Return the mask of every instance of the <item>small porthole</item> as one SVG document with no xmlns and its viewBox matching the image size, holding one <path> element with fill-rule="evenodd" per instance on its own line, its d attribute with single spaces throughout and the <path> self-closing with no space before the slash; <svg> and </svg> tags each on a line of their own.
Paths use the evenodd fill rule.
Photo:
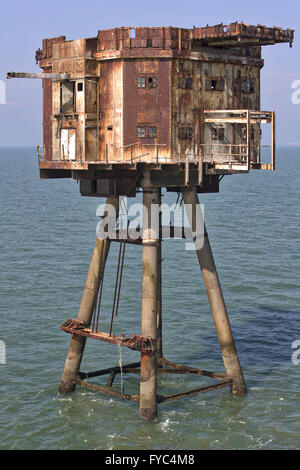
<svg viewBox="0 0 300 470">
<path fill-rule="evenodd" d="M 107 130 L 112 131 L 113 130 L 113 126 L 112 125 L 108 125 L 110 126 L 107 126 Z"/>
</svg>

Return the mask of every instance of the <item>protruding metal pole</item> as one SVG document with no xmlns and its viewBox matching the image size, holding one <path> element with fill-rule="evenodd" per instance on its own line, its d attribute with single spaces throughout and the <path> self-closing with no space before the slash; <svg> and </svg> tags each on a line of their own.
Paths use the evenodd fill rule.
<svg viewBox="0 0 300 470">
<path fill-rule="evenodd" d="M 153 221 L 151 217 L 151 205 L 156 204 L 158 208 L 159 194 L 158 189 L 144 189 L 143 198 L 144 209 L 143 226 L 142 255 L 142 297 L 141 320 L 141 335 L 152 339 L 153 349 L 152 353 L 141 353 L 140 383 L 140 417 L 148 421 L 153 420 L 157 414 L 157 364 L 156 349 L 157 327 L 157 292 L 158 270 L 158 251 L 159 225 L 158 221 Z"/>
<path fill-rule="evenodd" d="M 204 224 L 204 239 L 201 249 L 196 247 L 196 250 L 202 273 L 203 278 L 209 301 L 218 337 L 225 368 L 227 376 L 232 379 L 231 391 L 234 394 L 244 395 L 247 391 L 242 372 L 233 337 L 227 312 L 219 280 L 206 229 Z M 189 188 L 182 191 L 185 205 L 190 205 L 187 211 L 190 224 L 194 232 L 195 221 L 192 214 L 196 214 L 197 205 L 199 204 L 196 189 L 194 188 Z"/>
<path fill-rule="evenodd" d="M 71 76 L 67 73 L 34 73 L 18 72 L 14 72 L 12 71 L 7 73 L 7 79 L 18 78 L 42 79 L 63 80 L 69 80 Z"/>
<path fill-rule="evenodd" d="M 81 301 L 77 316 L 77 319 L 82 321 L 89 325 L 91 322 L 96 300 L 100 282 L 104 273 L 104 269 L 110 246 L 110 239 L 105 239 L 97 238 L 91 260 Z M 62 377 L 59 388 L 59 393 L 67 393 L 72 392 L 75 388 L 76 382 L 76 378 L 78 374 L 86 342 L 86 337 L 73 334 Z M 107 198 L 105 210 L 109 213 L 109 205 L 113 206 L 117 217 L 119 208 L 119 203 L 118 198 Z"/>
</svg>

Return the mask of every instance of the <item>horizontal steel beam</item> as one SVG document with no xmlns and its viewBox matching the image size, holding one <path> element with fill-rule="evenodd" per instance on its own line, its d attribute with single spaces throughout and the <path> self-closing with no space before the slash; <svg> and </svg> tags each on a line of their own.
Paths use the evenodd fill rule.
<svg viewBox="0 0 300 470">
<path fill-rule="evenodd" d="M 187 391 L 166 396 L 158 395 L 157 397 L 158 403 L 162 403 L 163 402 L 185 397 L 205 392 L 213 390 L 227 386 L 230 386 L 232 382 L 232 379 L 227 379 L 223 381 L 216 384 L 199 388 Z"/>
<path fill-rule="evenodd" d="M 140 335 L 132 335 L 131 339 L 123 335 L 119 336 L 115 335 L 110 335 L 104 332 L 99 331 L 95 331 L 88 328 L 85 323 L 80 321 L 76 319 L 69 319 L 61 326 L 61 330 L 73 334 L 81 336 L 93 338 L 102 341 L 127 347 L 134 350 L 138 350 L 145 354 L 153 351 L 152 339 L 148 337 L 144 337 Z"/>
<path fill-rule="evenodd" d="M 86 389 L 94 391 L 103 393 L 107 395 L 112 396 L 119 398 L 123 400 L 125 399 L 137 403 L 139 402 L 139 395 L 131 395 L 123 393 L 121 393 L 109 386 L 103 386 L 96 384 L 87 382 L 78 378 L 77 377 L 76 382 L 76 383 L 81 386 L 86 388 Z"/>
</svg>

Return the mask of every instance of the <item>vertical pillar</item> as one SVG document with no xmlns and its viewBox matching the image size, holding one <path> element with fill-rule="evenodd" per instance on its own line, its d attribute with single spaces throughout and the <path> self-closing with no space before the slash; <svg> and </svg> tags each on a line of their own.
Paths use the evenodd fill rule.
<svg viewBox="0 0 300 470">
<path fill-rule="evenodd" d="M 244 395 L 247 391 L 237 353 L 227 312 L 219 280 L 214 260 L 205 226 L 204 227 L 204 241 L 201 248 L 196 248 L 196 250 L 201 270 L 212 313 L 213 318 L 217 333 L 221 351 L 227 376 L 232 379 L 232 383 L 231 390 L 233 394 Z M 197 193 L 195 188 L 187 188 L 182 191 L 185 205 L 189 205 L 189 210 L 187 210 L 189 221 L 193 231 L 195 231 L 195 220 L 193 220 L 195 216 L 198 203 Z"/>
<path fill-rule="evenodd" d="M 158 241 L 159 235 L 158 220 L 154 221 L 151 217 L 151 206 L 154 204 L 158 205 L 159 199 L 159 193 L 157 189 L 144 189 L 143 196 L 143 211 L 144 209 L 143 224 L 142 257 L 142 296 L 141 319 L 141 335 L 147 337 L 151 337 L 154 350 L 150 353 L 141 353 L 140 381 L 140 417 L 148 421 L 154 419 L 157 414 L 157 364 L 156 349 L 157 327 L 157 295 L 158 273 Z"/>
<path fill-rule="evenodd" d="M 157 282 L 157 340 L 156 344 L 157 352 L 157 361 L 161 360 L 163 356 L 162 341 L 162 240 L 161 235 L 162 237 L 161 229 L 162 231 L 162 223 L 161 225 L 162 216 L 159 212 L 159 233 L 160 235 L 158 241 L 158 259 Z M 159 189 L 158 203 L 161 207 L 161 189 Z"/>
<path fill-rule="evenodd" d="M 104 269 L 110 246 L 110 239 L 102 239 L 97 237 L 89 268 L 82 297 L 77 316 L 77 319 L 82 321 L 90 325 L 94 309 L 100 282 L 104 273 Z M 86 337 L 73 334 L 70 346 L 66 360 L 62 377 L 59 388 L 59 393 L 68 393 L 74 390 L 76 383 L 76 379 L 80 366 L 86 342 Z M 110 207 L 113 206 L 116 216 L 118 215 L 119 207 L 119 203 L 118 198 L 107 198 L 105 212 L 110 215 Z"/>
</svg>

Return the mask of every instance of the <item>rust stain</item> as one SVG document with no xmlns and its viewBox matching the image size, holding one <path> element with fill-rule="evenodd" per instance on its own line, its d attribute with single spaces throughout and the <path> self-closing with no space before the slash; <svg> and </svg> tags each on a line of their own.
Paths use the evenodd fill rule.
<svg viewBox="0 0 300 470">
<path fill-rule="evenodd" d="M 137 350 L 145 354 L 153 353 L 153 342 L 151 338 L 140 336 L 142 335 L 133 335 L 129 338 L 122 334 L 120 336 L 116 335 L 110 335 L 104 332 L 99 331 L 95 331 L 89 328 L 89 325 L 79 320 L 75 319 L 69 319 L 61 325 L 61 329 L 66 332 L 76 335 L 93 338 L 102 341 L 127 347 L 134 350 Z"/>
</svg>

